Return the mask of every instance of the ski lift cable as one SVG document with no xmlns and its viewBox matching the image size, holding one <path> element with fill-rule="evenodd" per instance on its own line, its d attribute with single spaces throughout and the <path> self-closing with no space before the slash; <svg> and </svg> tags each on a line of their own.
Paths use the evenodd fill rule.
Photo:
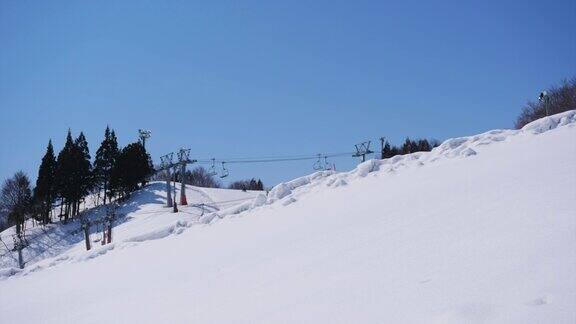
<svg viewBox="0 0 576 324">
<path fill-rule="evenodd" d="M 275 162 L 294 161 L 313 160 L 317 160 L 319 156 L 329 158 L 344 157 L 351 156 L 354 152 L 348 152 L 344 153 L 332 153 L 326 154 L 304 155 L 293 156 L 275 157 L 246 158 L 220 159 L 199 159 L 197 160 L 199 164 L 210 164 L 214 161 L 221 163 L 260 163 Z"/>
<path fill-rule="evenodd" d="M 290 155 L 264 155 L 260 156 L 238 157 L 231 157 L 221 158 L 217 160 L 219 161 L 242 160 L 266 159 L 290 158 L 295 158 L 308 157 L 312 155 L 310 154 L 292 154 Z M 203 159 L 205 160 L 209 160 L 211 159 Z"/>
<path fill-rule="evenodd" d="M 242 157 L 224 158 L 214 159 L 218 162 L 225 162 L 255 160 L 272 160 L 295 159 L 306 158 L 308 159 L 317 158 L 318 153 L 313 154 L 294 155 L 276 156 L 269 156 L 247 157 Z M 325 153 L 319 154 L 323 156 L 325 155 L 329 157 L 336 156 L 348 156 L 354 152 L 344 152 L 342 153 L 329 153 L 323 154 Z M 204 163 L 213 161 L 211 157 L 210 159 L 197 159 L 198 162 L 202 162 Z"/>
</svg>

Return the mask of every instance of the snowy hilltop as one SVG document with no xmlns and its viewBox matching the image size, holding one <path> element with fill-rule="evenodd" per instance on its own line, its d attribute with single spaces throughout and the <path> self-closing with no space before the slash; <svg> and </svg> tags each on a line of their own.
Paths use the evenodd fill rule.
<svg viewBox="0 0 576 324">
<path fill-rule="evenodd" d="M 166 197 L 164 183 L 151 183 L 120 205 L 112 244 L 100 245 L 100 231 L 95 227 L 90 237 L 94 247 L 86 252 L 79 222 L 28 229 L 30 245 L 25 251 L 26 268 L 19 270 L 12 251 L 12 228 L 0 233 L 4 245 L 0 257 L 0 323 L 95 323 L 100 321 L 151 323 L 165 322 L 190 323 L 576 323 L 576 265 L 576 207 L 576 110 L 536 120 L 518 130 L 493 130 L 478 135 L 449 139 L 430 152 L 421 152 L 380 160 L 370 160 L 347 172 L 322 171 L 275 186 L 269 193 L 187 187 L 188 206 L 181 206 L 178 214 L 165 207 Z M 82 217 L 97 220 L 106 212 L 104 206 L 87 210 Z"/>
</svg>

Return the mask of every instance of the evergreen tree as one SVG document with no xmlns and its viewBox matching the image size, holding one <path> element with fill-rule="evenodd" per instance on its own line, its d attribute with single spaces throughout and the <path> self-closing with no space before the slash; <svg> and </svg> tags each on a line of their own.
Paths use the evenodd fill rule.
<svg viewBox="0 0 576 324">
<path fill-rule="evenodd" d="M 420 139 L 418 142 L 417 147 L 418 145 L 418 151 L 431 151 L 431 146 L 429 142 L 425 139 Z"/>
<path fill-rule="evenodd" d="M 72 183 L 73 179 L 74 163 L 74 144 L 72 138 L 70 129 L 69 129 L 64 147 L 62 149 L 58 154 L 56 171 L 55 174 L 55 191 L 59 196 L 61 200 L 61 214 L 63 213 L 62 208 L 65 208 L 64 215 L 65 220 L 67 220 L 70 214 L 70 206 L 74 196 Z"/>
<path fill-rule="evenodd" d="M 96 156 L 94 164 L 94 172 L 95 184 L 104 191 L 104 205 L 106 202 L 106 197 L 108 193 L 112 170 L 118 157 L 119 153 L 116 136 L 114 131 L 110 131 L 109 127 L 106 127 L 105 133 L 105 137 L 96 153 Z"/>
<path fill-rule="evenodd" d="M 80 202 L 86 195 L 88 195 L 93 183 L 92 178 L 91 165 L 88 144 L 83 132 L 81 132 L 74 143 L 73 150 L 73 154 L 75 162 L 73 170 L 73 185 L 74 189 L 73 202 L 74 207 L 73 214 L 74 215 L 78 214 L 79 210 Z"/>
<path fill-rule="evenodd" d="M 55 177 L 56 173 L 56 161 L 51 140 L 48 143 L 47 149 L 40 166 L 36 183 L 36 187 L 34 189 L 34 197 L 35 203 L 39 205 L 41 215 L 41 219 L 44 224 L 51 222 L 50 215 L 51 210 L 56 197 L 55 189 L 56 189 Z"/>
<path fill-rule="evenodd" d="M 138 189 L 138 185 L 144 186 L 148 177 L 152 174 L 154 170 L 150 156 L 147 153 L 141 142 L 132 143 L 123 148 L 117 159 L 112 170 L 110 182 L 110 194 L 113 195 L 118 194 L 125 196 Z"/>
<path fill-rule="evenodd" d="M 411 153 L 418 152 L 419 150 L 418 142 L 416 140 L 412 140 L 411 143 Z"/>
<path fill-rule="evenodd" d="M 108 185 L 108 189 L 105 195 L 107 195 L 110 202 L 115 197 L 119 196 L 122 192 L 123 176 L 122 171 L 122 167 L 123 161 L 122 163 L 123 156 L 121 150 L 119 154 L 115 161 L 110 173 L 110 177 Z"/>
<path fill-rule="evenodd" d="M 411 140 L 407 137 L 405 140 L 404 144 L 402 146 L 401 150 L 402 154 L 407 154 L 412 153 L 412 151 L 413 145 Z"/>
<path fill-rule="evenodd" d="M 391 147 L 388 141 L 386 141 L 381 153 L 382 160 L 383 159 L 389 158 L 393 156 L 392 154 Z"/>
</svg>

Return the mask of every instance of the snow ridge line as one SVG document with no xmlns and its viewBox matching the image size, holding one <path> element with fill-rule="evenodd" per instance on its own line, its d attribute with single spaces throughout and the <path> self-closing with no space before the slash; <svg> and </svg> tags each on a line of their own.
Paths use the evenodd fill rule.
<svg viewBox="0 0 576 324">
<path fill-rule="evenodd" d="M 403 155 L 399 155 L 386 159 L 372 159 L 360 164 L 354 169 L 348 172 L 338 173 L 334 171 L 320 171 L 276 185 L 267 195 L 261 194 L 251 201 L 226 209 L 205 215 L 199 221 L 204 224 L 209 224 L 216 219 L 222 219 L 227 216 L 238 215 L 248 211 L 278 202 L 285 206 L 296 202 L 298 197 L 309 192 L 313 188 L 325 183 L 326 186 L 334 188 L 347 185 L 351 181 L 366 177 L 368 174 L 378 171 L 386 173 L 393 173 L 401 169 L 413 166 L 420 166 L 442 160 L 457 158 L 467 158 L 478 154 L 478 147 L 505 141 L 515 136 L 522 135 L 537 135 L 561 127 L 574 127 L 576 123 L 576 110 L 572 110 L 539 119 L 528 124 L 519 130 L 503 129 L 497 129 L 476 135 L 449 139 L 429 152 L 419 152 Z"/>
</svg>

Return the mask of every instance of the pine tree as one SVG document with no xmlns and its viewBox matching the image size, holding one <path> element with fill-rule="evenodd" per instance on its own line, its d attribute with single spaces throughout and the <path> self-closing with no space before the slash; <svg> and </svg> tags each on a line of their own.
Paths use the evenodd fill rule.
<svg viewBox="0 0 576 324">
<path fill-rule="evenodd" d="M 431 146 L 427 139 L 420 139 L 418 142 L 418 151 L 429 151 L 431 150 Z"/>
<path fill-rule="evenodd" d="M 386 141 L 384 146 L 382 150 L 382 159 L 384 159 L 392 157 L 394 155 L 391 155 L 392 153 L 390 145 L 388 141 Z"/>
<path fill-rule="evenodd" d="M 61 215 L 63 206 L 65 208 L 64 217 L 66 221 L 70 214 L 70 207 L 74 194 L 73 192 L 74 188 L 70 185 L 73 181 L 74 159 L 73 155 L 74 147 L 70 129 L 69 129 L 64 147 L 62 149 L 58 154 L 55 180 L 55 189 L 61 200 Z"/>
<path fill-rule="evenodd" d="M 56 197 L 55 189 L 56 189 L 55 177 L 56 173 L 56 161 L 51 140 L 48 143 L 47 149 L 40 166 L 36 183 L 36 187 L 34 189 L 34 199 L 40 208 L 41 218 L 44 224 L 51 222 L 50 215 L 51 210 Z"/>
<path fill-rule="evenodd" d="M 110 184 L 111 194 L 120 193 L 123 197 L 138 189 L 138 185 L 144 186 L 148 177 L 153 173 L 153 165 L 150 157 L 141 143 L 137 142 L 138 143 L 132 143 L 122 149 L 122 150 L 116 161 L 112 170 Z"/>
<path fill-rule="evenodd" d="M 391 157 L 393 157 L 397 155 L 401 154 L 401 149 L 396 146 L 392 146 L 390 152 Z"/>
<path fill-rule="evenodd" d="M 412 149 L 413 145 L 412 146 L 412 141 L 407 137 L 403 145 L 402 146 L 401 150 L 402 154 L 407 154 L 412 153 Z"/>
<path fill-rule="evenodd" d="M 94 172 L 95 184 L 99 186 L 104 192 L 104 205 L 106 202 L 106 197 L 108 193 L 112 172 L 114 166 L 118 157 L 119 153 L 116 137 L 114 131 L 110 131 L 108 125 L 105 131 L 105 137 L 96 153 L 96 156 L 94 164 Z"/>
<path fill-rule="evenodd" d="M 122 167 L 123 161 L 124 156 L 121 151 L 115 161 L 110 173 L 110 179 L 109 179 L 107 192 L 104 194 L 108 196 L 110 202 L 114 197 L 115 197 L 122 193 L 123 181 Z"/>
<path fill-rule="evenodd" d="M 80 202 L 89 192 L 92 187 L 92 168 L 90 160 L 91 158 L 89 152 L 88 143 L 83 133 L 81 131 L 74 144 L 73 154 L 75 162 L 73 170 L 73 179 L 74 177 L 73 185 L 75 189 L 74 194 L 74 211 L 73 215 L 78 214 L 79 210 Z"/>
</svg>

